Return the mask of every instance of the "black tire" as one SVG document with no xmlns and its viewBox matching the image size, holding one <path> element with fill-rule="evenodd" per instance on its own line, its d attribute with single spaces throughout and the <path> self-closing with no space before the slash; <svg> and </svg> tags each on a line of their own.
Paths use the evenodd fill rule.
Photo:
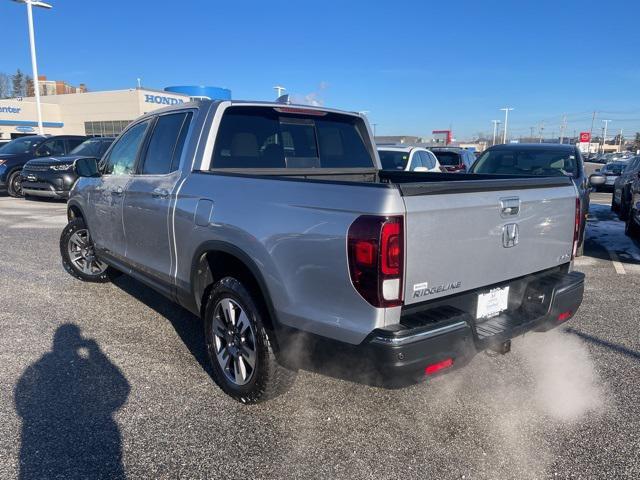
<svg viewBox="0 0 640 480">
<path fill-rule="evenodd" d="M 10 196 L 16 198 L 20 198 L 24 195 L 22 193 L 21 182 L 21 174 L 20 170 L 15 170 L 8 175 L 7 182 L 7 191 Z"/>
<path fill-rule="evenodd" d="M 622 194 L 621 199 L 621 203 L 618 209 L 618 215 L 621 220 L 626 221 L 629 215 L 629 212 L 631 200 L 626 198 L 629 194 L 628 194 L 623 191 Z"/>
<path fill-rule="evenodd" d="M 264 327 L 267 313 L 257 306 L 261 304 L 240 281 L 232 277 L 225 277 L 215 284 L 207 298 L 203 322 L 209 360 L 212 368 L 212 375 L 215 382 L 227 395 L 244 404 L 253 404 L 265 401 L 280 395 L 287 391 L 295 380 L 297 372 L 281 365 L 276 358 L 270 339 L 271 332 Z M 232 334 L 230 330 L 221 334 L 221 326 L 227 327 L 231 324 L 217 314 L 230 299 L 234 309 L 234 315 L 245 315 L 243 322 L 251 327 L 243 330 L 242 326 Z M 237 382 L 232 379 L 232 368 L 236 366 L 236 362 L 243 364 L 246 378 L 237 379 L 237 369 L 235 375 Z M 245 346 L 253 352 L 254 366 L 250 367 L 244 350 Z M 223 367 L 218 358 L 226 353 L 227 368 Z M 237 328 L 241 321 L 236 318 L 234 324 Z M 235 348 L 235 354 L 229 354 L 230 348 Z M 227 340 L 222 339 L 223 335 L 228 336 Z M 248 339 L 245 344 L 245 336 L 244 331 Z"/>
<path fill-rule="evenodd" d="M 97 258 L 93 252 L 93 244 L 84 221 L 82 218 L 77 218 L 70 221 L 63 230 L 60 239 L 60 250 L 63 266 L 67 272 L 76 278 L 86 282 L 103 283 L 108 282 L 120 273 L 111 267 L 107 266 Z M 73 243 L 79 238 L 85 238 L 85 248 L 80 248 L 77 243 Z M 77 259 L 81 260 L 84 258 L 87 265 L 87 269 L 80 268 Z M 72 259 L 72 249 L 78 249 L 79 257 Z M 91 267 L 91 262 L 96 262 L 94 268 Z M 87 251 L 86 255 L 80 252 L 80 250 Z"/>
<path fill-rule="evenodd" d="M 636 239 L 640 239 L 640 227 L 634 219 L 635 215 L 635 211 L 631 210 L 628 215 L 626 220 L 625 227 L 625 234 L 630 237 Z"/>
</svg>

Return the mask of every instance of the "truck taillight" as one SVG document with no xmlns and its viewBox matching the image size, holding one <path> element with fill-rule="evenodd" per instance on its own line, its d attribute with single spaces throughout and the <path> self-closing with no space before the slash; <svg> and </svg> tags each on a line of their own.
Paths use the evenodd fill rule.
<svg viewBox="0 0 640 480">
<path fill-rule="evenodd" d="M 579 235 L 581 223 L 581 209 L 580 198 L 576 198 L 575 203 L 575 216 L 574 233 L 573 240 L 572 261 L 576 256 L 578 247 L 579 239 Z"/>
<path fill-rule="evenodd" d="M 402 283 L 404 256 L 403 216 L 362 216 L 357 218 L 349 228 L 347 244 L 350 276 L 353 284 L 362 297 L 374 306 L 382 308 L 402 305 Z"/>
</svg>

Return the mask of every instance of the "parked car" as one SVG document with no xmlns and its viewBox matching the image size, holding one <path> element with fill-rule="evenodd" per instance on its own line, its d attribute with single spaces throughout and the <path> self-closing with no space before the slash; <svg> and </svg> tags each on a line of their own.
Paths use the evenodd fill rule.
<svg viewBox="0 0 640 480">
<path fill-rule="evenodd" d="M 87 139 L 66 155 L 34 159 L 27 162 L 23 168 L 21 184 L 22 192 L 25 197 L 32 196 L 62 199 L 68 198 L 70 190 L 77 178 L 73 169 L 73 165 L 78 158 L 89 157 L 100 159 L 114 140 L 112 137 L 97 137 Z"/>
<path fill-rule="evenodd" d="M 609 191 L 613 190 L 615 181 L 622 173 L 629 163 L 625 161 L 613 161 L 608 163 L 600 169 L 596 169 L 596 172 L 598 172 L 605 176 L 605 183 L 600 186 L 595 188 L 596 191 L 600 191 L 602 190 Z"/>
<path fill-rule="evenodd" d="M 290 384 L 307 354 L 340 363 L 348 375 L 387 385 L 415 381 L 465 365 L 477 352 L 490 348 L 506 353 L 511 338 L 531 330 L 548 331 L 574 316 L 582 300 L 584 275 L 570 268 L 577 243 L 575 187 L 568 176 L 540 177 L 419 173 L 382 170 L 365 116 L 336 110 L 271 103 L 204 100 L 151 112 L 131 123 L 106 152 L 101 172 L 95 159 L 81 158 L 75 162 L 77 180 L 68 201 L 68 222 L 59 241 L 63 264 L 68 273 L 84 281 L 102 282 L 123 271 L 167 296 L 203 319 L 207 352 L 213 377 L 222 390 L 242 403 L 255 403 L 281 392 Z M 429 255 L 427 245 L 447 246 Z"/>
<path fill-rule="evenodd" d="M 582 254 L 591 187 L 597 188 L 606 181 L 605 176 L 597 172 L 588 179 L 585 173 L 581 154 L 575 145 L 561 144 L 537 144 L 505 144 L 493 146 L 486 150 L 473 166 L 470 173 L 548 176 L 554 177 L 561 176 L 571 178 L 578 192 L 580 208 L 578 255 Z"/>
<path fill-rule="evenodd" d="M 424 148 L 420 147 L 401 145 L 395 145 L 391 146 L 377 146 L 378 153 L 383 170 L 404 171 L 429 172 L 441 172 L 440 164 L 434 154 Z"/>
<path fill-rule="evenodd" d="M 21 172 L 23 167 L 30 159 L 38 157 L 47 157 L 55 155 L 65 155 L 85 140 L 87 136 L 68 135 L 48 136 L 32 135 L 15 139 L 0 148 L 0 190 L 5 190 L 13 197 L 21 197 L 22 193 L 21 180 L 22 182 Z"/>
<path fill-rule="evenodd" d="M 625 234 L 632 238 L 640 240 L 640 177 L 637 173 L 636 176 L 633 180 L 630 187 L 630 202 L 628 212 L 625 223 Z"/>
<path fill-rule="evenodd" d="M 612 203 L 611 207 L 612 211 L 617 212 L 620 219 L 625 220 L 627 219 L 631 203 L 631 189 L 633 182 L 637 179 L 640 172 L 640 156 L 636 156 L 629 161 L 621 175 L 616 178 L 613 189 Z"/>
<path fill-rule="evenodd" d="M 468 171 L 475 161 L 476 157 L 472 151 L 457 147 L 431 147 L 430 149 L 434 154 L 444 169 L 449 172 L 459 172 L 463 173 Z"/>
</svg>

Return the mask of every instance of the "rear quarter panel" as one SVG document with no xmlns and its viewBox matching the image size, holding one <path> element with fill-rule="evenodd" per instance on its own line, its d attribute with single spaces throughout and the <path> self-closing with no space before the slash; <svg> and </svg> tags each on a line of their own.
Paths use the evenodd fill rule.
<svg viewBox="0 0 640 480">
<path fill-rule="evenodd" d="M 397 189 L 384 186 L 364 186 L 352 183 L 345 184 L 199 173 L 188 176 L 180 191 L 175 209 L 175 248 L 177 253 L 176 280 L 178 288 L 190 291 L 190 278 L 194 255 L 202 244 L 209 241 L 225 242 L 238 248 L 248 255 L 261 272 L 279 323 L 350 343 L 360 343 L 372 330 L 398 321 L 399 309 L 375 309 L 355 291 L 349 276 L 346 246 L 347 232 L 354 219 L 363 214 L 404 214 L 404 205 Z M 207 226 L 196 226 L 194 216 L 199 200 L 213 201 L 213 210 Z"/>
</svg>

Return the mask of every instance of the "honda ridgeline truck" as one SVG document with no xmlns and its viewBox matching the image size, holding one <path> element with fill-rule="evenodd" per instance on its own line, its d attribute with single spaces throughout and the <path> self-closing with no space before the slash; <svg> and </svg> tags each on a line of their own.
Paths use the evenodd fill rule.
<svg viewBox="0 0 640 480">
<path fill-rule="evenodd" d="M 79 177 L 68 201 L 68 222 L 59 243 L 65 269 L 84 281 L 103 282 L 124 271 L 202 318 L 213 378 L 224 392 L 244 403 L 259 402 L 285 389 L 309 352 L 321 352 L 357 374 L 393 386 L 460 367 L 485 348 L 505 349 L 511 338 L 531 330 L 546 331 L 574 316 L 583 296 L 583 274 L 572 270 L 579 218 L 576 188 L 567 176 L 538 177 L 382 171 L 369 126 L 362 115 L 322 108 L 238 101 L 200 101 L 152 112 L 134 121 L 111 146 L 101 161 L 79 158 L 74 167 Z"/>
</svg>

